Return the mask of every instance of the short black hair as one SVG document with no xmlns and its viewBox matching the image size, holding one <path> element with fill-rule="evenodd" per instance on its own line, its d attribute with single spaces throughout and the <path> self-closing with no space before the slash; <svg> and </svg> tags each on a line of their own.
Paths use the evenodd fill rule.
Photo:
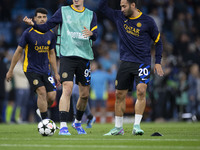
<svg viewBox="0 0 200 150">
<path fill-rule="evenodd" d="M 39 13 L 46 14 L 47 16 L 48 12 L 45 8 L 37 8 L 35 11 L 35 15 L 36 17 L 38 12 Z"/>
<path fill-rule="evenodd" d="M 135 3 L 136 7 L 138 6 L 138 1 L 140 0 L 127 0 L 130 4 Z"/>
</svg>

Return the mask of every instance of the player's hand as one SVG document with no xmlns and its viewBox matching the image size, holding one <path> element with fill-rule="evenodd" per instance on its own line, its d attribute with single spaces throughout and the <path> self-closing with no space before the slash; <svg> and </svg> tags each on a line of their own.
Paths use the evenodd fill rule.
<svg viewBox="0 0 200 150">
<path fill-rule="evenodd" d="M 8 82 L 11 81 L 11 80 L 13 76 L 13 71 L 8 71 L 6 75 L 6 79 Z"/>
<path fill-rule="evenodd" d="M 164 74 L 163 70 L 161 66 L 161 64 L 155 64 L 154 69 L 154 74 L 156 71 L 159 76 L 163 76 Z"/>
<path fill-rule="evenodd" d="M 55 78 L 57 82 L 57 86 L 60 86 L 61 85 L 60 80 L 60 76 L 57 72 L 57 74 L 55 74 Z"/>
<path fill-rule="evenodd" d="M 26 15 L 23 20 L 27 25 L 34 26 L 34 23 L 30 17 L 29 19 Z"/>
<path fill-rule="evenodd" d="M 82 30 L 82 33 L 84 37 L 85 38 L 89 37 L 93 35 L 93 32 L 89 30 L 84 26 L 84 30 Z"/>
</svg>

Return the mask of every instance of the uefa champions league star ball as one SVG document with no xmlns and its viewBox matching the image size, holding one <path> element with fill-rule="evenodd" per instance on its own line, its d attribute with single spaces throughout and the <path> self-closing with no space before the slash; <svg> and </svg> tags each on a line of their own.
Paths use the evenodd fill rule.
<svg viewBox="0 0 200 150">
<path fill-rule="evenodd" d="M 56 124 L 50 119 L 46 119 L 42 120 L 42 121 L 38 123 L 38 132 L 43 136 L 52 136 L 56 131 Z"/>
</svg>

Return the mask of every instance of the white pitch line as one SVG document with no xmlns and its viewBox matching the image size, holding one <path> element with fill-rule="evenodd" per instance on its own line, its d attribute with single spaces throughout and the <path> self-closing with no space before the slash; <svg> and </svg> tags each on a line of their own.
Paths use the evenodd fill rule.
<svg viewBox="0 0 200 150">
<path fill-rule="evenodd" d="M 43 139 L 39 138 L 19 138 L 22 140 L 26 140 L 24 141 L 29 140 L 27 141 L 32 140 L 30 141 L 35 140 L 46 140 L 48 138 L 49 141 L 57 141 L 61 140 L 60 141 L 64 140 L 73 141 L 133 141 L 131 140 L 138 141 L 174 141 L 178 142 L 181 141 L 179 142 L 187 141 L 185 142 L 189 141 L 191 142 L 192 141 L 196 142 L 200 141 L 200 139 L 161 139 L 163 138 L 155 139 L 137 139 L 133 138 L 129 139 L 119 139 L 115 138 L 117 139 L 97 138 L 93 139 L 89 138 L 91 139 L 85 138 L 86 139 L 82 138 L 53 138 L 49 137 L 45 138 L 45 136 Z M 17 141 L 20 139 L 16 138 L 0 138 L 0 140 L 5 140 L 3 141 L 10 140 L 8 141 L 13 140 L 17 140 Z"/>
<path fill-rule="evenodd" d="M 143 148 L 148 149 L 200 149 L 200 146 L 133 146 L 117 145 L 111 145 L 113 146 L 105 145 L 48 145 L 44 144 L 46 145 L 32 144 L 34 145 L 28 144 L 29 145 L 25 144 L 0 144 L 0 147 L 41 147 L 46 148 L 44 147 L 49 148 L 70 148 L 68 147 L 75 148 L 102 148 L 106 149 L 104 148 L 111 149 L 109 148 L 116 149 L 125 149 L 123 148 L 131 149 L 135 148 L 140 149 L 145 149 Z"/>
</svg>

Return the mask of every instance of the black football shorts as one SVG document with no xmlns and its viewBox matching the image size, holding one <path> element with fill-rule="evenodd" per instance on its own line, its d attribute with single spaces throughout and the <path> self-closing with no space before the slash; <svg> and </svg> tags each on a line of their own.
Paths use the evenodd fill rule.
<svg viewBox="0 0 200 150">
<path fill-rule="evenodd" d="M 36 89 L 42 86 L 45 86 L 47 92 L 56 91 L 56 86 L 53 76 L 52 77 L 50 73 L 48 74 L 42 74 L 31 72 L 25 72 L 25 74 L 28 80 L 31 87 L 35 92 L 36 90 Z"/>
<path fill-rule="evenodd" d="M 136 85 L 140 84 L 138 83 L 143 83 L 148 84 L 150 79 L 150 74 L 151 66 L 149 65 L 137 63 L 132 62 L 122 61 L 120 65 L 120 67 L 118 71 L 116 79 L 115 84 L 116 89 L 121 90 L 127 90 L 127 88 L 130 92 L 132 90 L 134 82 L 134 80 L 136 81 Z"/>
<path fill-rule="evenodd" d="M 76 84 L 80 83 L 79 82 L 84 86 L 90 85 L 91 75 L 90 65 L 90 61 L 79 57 L 71 56 L 73 57 L 61 57 L 60 60 L 60 71 L 61 83 L 65 81 L 73 81 L 74 75 L 76 76 Z"/>
</svg>

